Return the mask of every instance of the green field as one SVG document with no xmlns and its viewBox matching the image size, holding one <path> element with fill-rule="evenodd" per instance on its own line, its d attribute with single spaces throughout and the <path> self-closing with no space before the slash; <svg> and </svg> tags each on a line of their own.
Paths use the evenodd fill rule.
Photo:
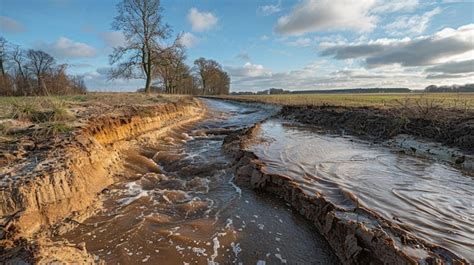
<svg viewBox="0 0 474 265">
<path fill-rule="evenodd" d="M 452 108 L 468 110 L 474 109 L 474 93 L 402 93 L 398 94 L 378 93 L 358 93 L 356 94 L 293 94 L 271 95 L 235 95 L 224 96 L 224 98 L 233 99 L 237 99 L 285 105 L 314 105 L 318 106 L 325 105 L 341 106 L 360 107 L 366 106 L 382 108 L 386 108 L 408 106 L 437 106 L 445 108 Z"/>
</svg>

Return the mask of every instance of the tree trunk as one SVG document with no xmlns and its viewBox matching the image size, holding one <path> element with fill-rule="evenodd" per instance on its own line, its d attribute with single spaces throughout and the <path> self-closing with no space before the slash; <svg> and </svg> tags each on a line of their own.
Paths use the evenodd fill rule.
<svg viewBox="0 0 474 265">
<path fill-rule="evenodd" d="M 148 94 L 152 93 L 151 92 L 151 76 L 152 75 L 148 74 L 147 73 L 146 78 L 145 93 Z"/>
</svg>

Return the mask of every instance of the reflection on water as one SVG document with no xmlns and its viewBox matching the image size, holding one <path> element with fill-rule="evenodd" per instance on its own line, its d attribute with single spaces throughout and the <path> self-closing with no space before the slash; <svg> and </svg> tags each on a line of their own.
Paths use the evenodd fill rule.
<svg viewBox="0 0 474 265">
<path fill-rule="evenodd" d="M 327 243 L 311 224 L 295 213 L 282 201 L 267 195 L 257 194 L 250 190 L 242 190 L 232 182 L 234 176 L 230 168 L 231 161 L 221 151 L 223 139 L 231 131 L 260 121 L 275 113 L 275 109 L 207 100 L 210 116 L 202 122 L 184 126 L 158 143 L 130 152 L 127 167 L 123 175 L 130 180 L 111 187 L 104 201 L 104 211 L 90 218 L 83 224 L 62 236 L 75 243 L 85 242 L 87 250 L 109 263 L 134 264 L 139 263 L 162 264 L 225 264 L 242 262 L 246 264 L 282 264 L 312 264 L 316 263 L 333 264 L 338 262 Z M 158 165 L 153 166 L 144 156 L 153 159 Z"/>
<path fill-rule="evenodd" d="M 319 133 L 314 129 L 282 123 L 278 120 L 270 120 L 263 123 L 258 137 L 263 140 L 249 148 L 267 165 L 266 170 L 271 173 L 289 176 L 309 194 L 320 193 L 342 208 L 350 209 L 360 205 L 372 209 L 387 219 L 397 223 L 405 229 L 429 241 L 440 245 L 474 262 L 474 206 L 474 179 L 449 166 L 432 161 L 394 152 L 386 148 L 355 140 L 349 137 L 335 136 Z"/>
</svg>

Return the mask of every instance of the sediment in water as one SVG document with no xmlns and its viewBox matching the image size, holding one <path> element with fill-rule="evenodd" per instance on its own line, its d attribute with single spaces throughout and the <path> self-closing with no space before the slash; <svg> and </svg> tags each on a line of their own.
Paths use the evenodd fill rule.
<svg viewBox="0 0 474 265">
<path fill-rule="evenodd" d="M 0 261 L 7 261 L 64 262 L 76 262 L 83 259 L 85 263 L 95 262 L 83 247 L 49 242 L 42 240 L 47 236 L 57 233 L 63 233 L 89 216 L 98 208 L 99 196 L 108 186 L 119 180 L 114 174 L 124 167 L 121 151 L 127 144 L 126 140 L 148 132 L 161 133 L 177 125 L 199 119 L 203 113 L 202 105 L 196 100 L 190 102 L 167 103 L 154 106 L 123 106 L 119 112 L 106 114 L 88 120 L 78 129 L 63 139 L 37 161 L 33 158 L 3 175 L 0 181 Z"/>
<path fill-rule="evenodd" d="M 236 160 L 235 168 L 237 184 L 250 186 L 255 189 L 275 194 L 283 198 L 287 201 L 304 216 L 313 222 L 316 227 L 327 240 L 341 261 L 345 264 L 468 264 L 468 262 L 442 247 L 432 244 L 416 237 L 375 213 L 363 207 L 357 207 L 352 211 L 339 208 L 319 194 L 308 194 L 292 181 L 289 177 L 266 173 L 265 164 L 252 152 L 247 149 L 248 144 L 255 140 L 255 136 L 259 129 L 259 125 L 250 128 L 241 130 L 228 136 L 224 142 L 224 149 L 230 154 L 234 155 Z"/>
</svg>

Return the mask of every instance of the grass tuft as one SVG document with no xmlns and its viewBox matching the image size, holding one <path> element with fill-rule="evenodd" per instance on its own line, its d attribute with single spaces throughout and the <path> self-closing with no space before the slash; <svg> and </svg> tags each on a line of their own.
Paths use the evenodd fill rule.
<svg viewBox="0 0 474 265">
<path fill-rule="evenodd" d="M 33 121 L 36 113 L 39 111 L 39 107 L 37 103 L 32 101 L 19 100 L 15 99 L 11 99 L 11 112 L 10 117 L 13 119 L 21 120 L 26 121 Z"/>
</svg>

